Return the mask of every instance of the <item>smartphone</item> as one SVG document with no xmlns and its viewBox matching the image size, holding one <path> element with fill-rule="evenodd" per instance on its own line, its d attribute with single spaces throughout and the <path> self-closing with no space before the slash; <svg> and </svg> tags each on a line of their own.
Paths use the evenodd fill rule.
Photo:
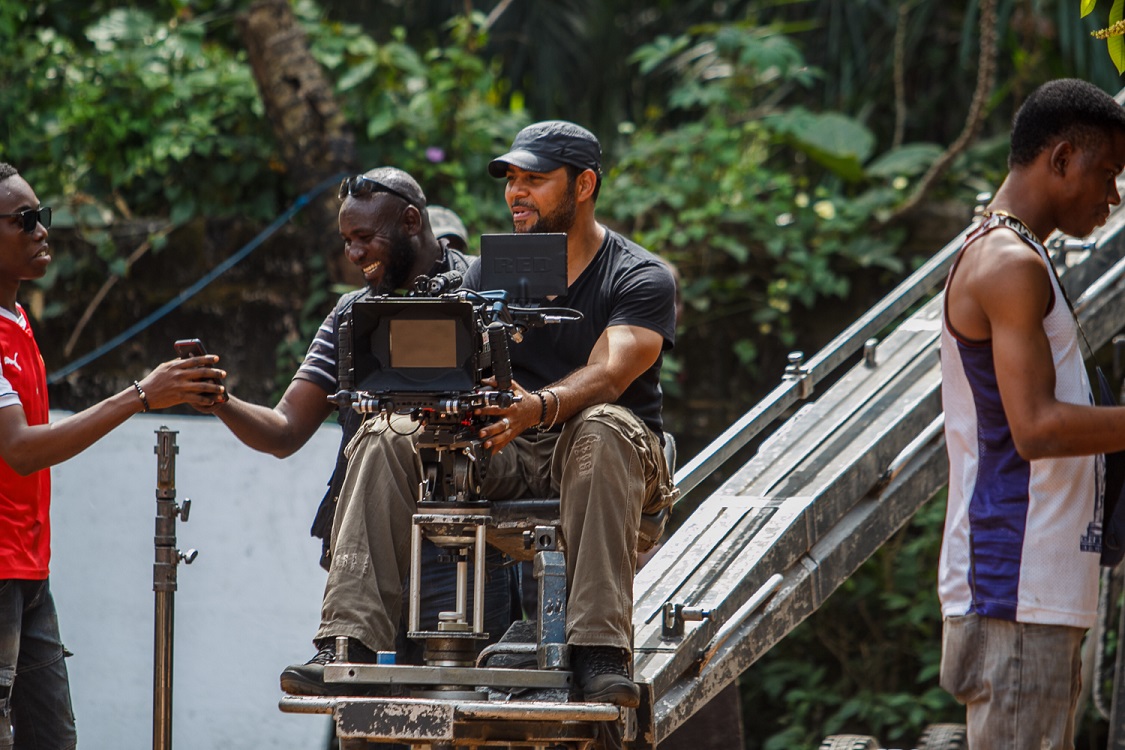
<svg viewBox="0 0 1125 750">
<path fill-rule="evenodd" d="M 192 357 L 203 356 L 207 354 L 206 350 L 201 340 L 196 337 L 191 339 L 182 339 L 178 340 L 174 343 L 174 347 L 177 354 L 181 359 L 186 359 Z"/>
<path fill-rule="evenodd" d="M 186 359 L 206 355 L 207 352 L 201 340 L 197 338 L 177 340 L 174 344 L 174 349 L 181 359 Z M 219 380 L 212 378 L 207 378 L 202 381 L 221 385 Z M 225 394 L 220 400 L 220 402 L 226 402 Z"/>
</svg>

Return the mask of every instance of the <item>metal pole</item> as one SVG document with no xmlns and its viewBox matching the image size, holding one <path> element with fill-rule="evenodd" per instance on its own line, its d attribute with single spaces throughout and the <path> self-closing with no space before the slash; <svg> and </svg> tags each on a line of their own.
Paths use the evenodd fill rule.
<svg viewBox="0 0 1125 750">
<path fill-rule="evenodd" d="M 409 621 L 408 632 L 420 632 L 421 614 L 421 564 L 422 530 L 416 519 L 412 526 L 411 549 L 410 583 L 409 592 L 409 611 L 408 615 Z"/>
<path fill-rule="evenodd" d="M 157 443 L 154 450 L 157 456 L 157 485 L 156 489 L 157 511 L 155 520 L 153 586 L 155 594 L 154 621 L 153 740 L 153 750 L 172 750 L 173 634 L 174 618 L 174 593 L 177 587 L 177 566 L 181 559 L 190 565 L 197 555 L 196 549 L 181 554 L 176 547 L 176 521 L 178 517 L 187 522 L 191 500 L 185 500 L 182 508 L 175 503 L 175 455 L 179 452 L 175 440 L 176 432 L 162 426 L 157 432 Z"/>
<path fill-rule="evenodd" d="M 476 528 L 474 571 L 474 593 L 473 604 L 474 608 L 473 629 L 474 633 L 483 633 L 485 618 L 485 580 L 487 544 L 486 538 L 487 524 L 482 522 Z"/>
<path fill-rule="evenodd" d="M 177 585 L 176 581 L 175 490 L 175 456 L 178 451 L 175 442 L 176 432 L 162 426 L 156 433 L 157 477 L 156 497 L 157 509 L 155 524 L 155 559 L 153 575 L 153 589 L 155 593 L 154 641 L 153 730 L 153 750 L 169 750 L 172 746 L 172 688 L 174 604 L 174 595 Z"/>
</svg>

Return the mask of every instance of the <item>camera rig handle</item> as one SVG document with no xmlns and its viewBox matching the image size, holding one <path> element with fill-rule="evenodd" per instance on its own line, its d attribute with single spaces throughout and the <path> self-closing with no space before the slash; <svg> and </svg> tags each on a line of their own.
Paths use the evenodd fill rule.
<svg viewBox="0 0 1125 750">
<path fill-rule="evenodd" d="M 490 351 L 492 369 L 497 388 L 502 392 L 510 392 L 512 381 L 512 372 L 509 345 L 510 334 L 504 323 L 499 321 L 489 323 L 486 330 Z"/>
</svg>

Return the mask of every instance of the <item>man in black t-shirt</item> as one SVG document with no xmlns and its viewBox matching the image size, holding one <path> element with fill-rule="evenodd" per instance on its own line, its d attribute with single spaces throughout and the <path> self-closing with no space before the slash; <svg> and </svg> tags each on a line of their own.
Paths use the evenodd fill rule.
<svg viewBox="0 0 1125 750">
<path fill-rule="evenodd" d="M 632 584 L 636 561 L 640 515 L 669 506 L 675 494 L 662 448 L 659 372 L 663 351 L 673 346 L 676 292 L 670 270 L 657 257 L 597 222 L 593 211 L 601 183 L 601 146 L 590 132 L 572 123 L 553 121 L 528 126 L 517 135 L 510 152 L 490 163 L 490 174 L 507 179 L 505 194 L 516 232 L 566 232 L 568 293 L 552 303 L 580 310 L 584 321 L 528 331 L 511 349 L 519 401 L 507 409 L 488 407 L 482 413 L 496 418 L 479 432 L 485 448 L 493 452 L 484 481 L 484 497 L 493 500 L 560 495 L 568 590 L 566 633 L 577 682 L 586 700 L 637 707 L 640 692 L 629 676 L 632 635 Z M 318 640 L 347 636 L 388 649 L 402 604 L 397 582 L 408 567 L 408 541 L 419 475 L 410 429 L 369 419 L 356 435 L 339 504 L 334 562 L 326 589 Z M 315 671 L 297 665 L 282 673 L 282 687 L 291 692 L 315 692 Z M 470 267 L 468 284 L 479 285 L 478 268 Z"/>
</svg>

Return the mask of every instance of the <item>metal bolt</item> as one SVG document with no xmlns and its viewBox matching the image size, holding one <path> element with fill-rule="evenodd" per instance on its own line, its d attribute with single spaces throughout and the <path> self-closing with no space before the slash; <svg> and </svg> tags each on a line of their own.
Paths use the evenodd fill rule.
<svg viewBox="0 0 1125 750">
<path fill-rule="evenodd" d="M 870 338 L 864 343 L 863 356 L 864 364 L 869 368 L 873 368 L 877 366 L 877 346 L 879 342 L 877 338 Z"/>
</svg>

